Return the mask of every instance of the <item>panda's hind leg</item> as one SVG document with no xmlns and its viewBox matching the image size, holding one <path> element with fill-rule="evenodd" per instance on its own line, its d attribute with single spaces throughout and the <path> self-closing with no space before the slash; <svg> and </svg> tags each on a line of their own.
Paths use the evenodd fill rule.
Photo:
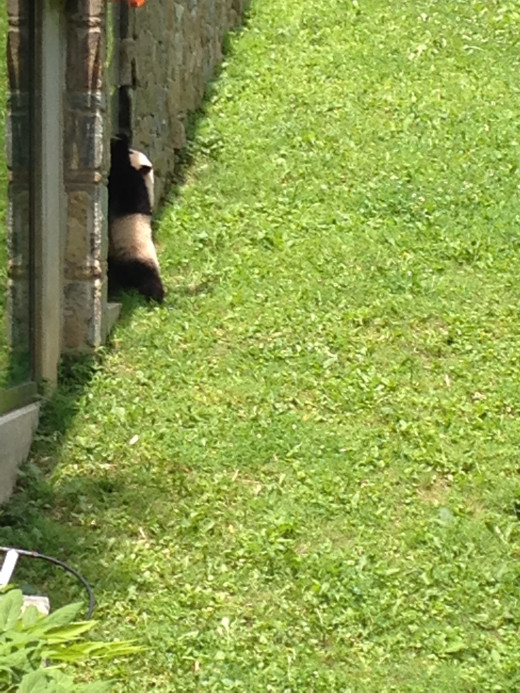
<svg viewBox="0 0 520 693">
<path fill-rule="evenodd" d="M 162 303 L 164 300 L 165 292 L 160 275 L 158 267 L 151 261 L 133 259 L 124 261 L 112 259 L 109 264 L 109 271 L 108 275 L 109 287 L 109 292 L 113 293 L 119 289 L 135 289 L 149 300 L 153 300 Z"/>
</svg>

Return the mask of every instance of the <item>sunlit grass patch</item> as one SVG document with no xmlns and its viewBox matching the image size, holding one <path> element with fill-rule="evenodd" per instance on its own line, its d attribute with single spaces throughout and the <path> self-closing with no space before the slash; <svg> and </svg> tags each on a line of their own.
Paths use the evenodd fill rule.
<svg viewBox="0 0 520 693">
<path fill-rule="evenodd" d="M 190 146 L 193 162 L 185 184 L 163 214 L 158 232 L 169 295 L 165 308 L 151 309 L 132 296 L 102 366 L 81 394 L 70 380 L 52 411 L 54 427 L 65 407 L 77 409 L 57 444 L 48 425 L 34 453 L 41 463 L 59 462 L 49 479 L 51 499 L 35 509 L 34 527 L 2 531 L 10 540 L 49 542 L 65 548 L 92 576 L 100 602 L 101 630 L 111 637 L 138 637 L 148 648 L 132 661 L 99 667 L 104 676 L 121 676 L 120 690 L 369 691 L 515 691 L 519 686 L 518 516 L 519 356 L 518 112 L 520 105 L 517 7 L 511 2 L 409 0 L 404 2 L 318 0 L 257 0 L 245 29 L 231 39 L 232 49 Z"/>
</svg>

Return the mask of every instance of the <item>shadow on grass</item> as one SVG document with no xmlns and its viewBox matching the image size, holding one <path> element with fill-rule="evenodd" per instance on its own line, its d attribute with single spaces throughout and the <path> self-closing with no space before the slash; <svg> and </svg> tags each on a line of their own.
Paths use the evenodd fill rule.
<svg viewBox="0 0 520 693">
<path fill-rule="evenodd" d="M 50 398 L 42 403 L 40 424 L 34 440 L 29 460 L 20 471 L 17 487 L 10 501 L 0 509 L 0 544 L 38 551 L 73 563 L 77 562 L 77 551 L 83 540 L 80 531 L 69 524 L 63 525 L 54 519 L 60 499 L 48 479 L 55 465 L 59 464 L 60 452 L 68 430 L 77 415 L 79 400 L 95 373 L 103 364 L 103 357 L 101 353 L 73 359 L 69 357 L 63 359 L 60 367 L 59 386 Z M 60 570 L 45 563 L 22 557 L 13 579 L 30 593 L 32 584 L 37 592 L 50 593 L 49 586 L 56 578 L 59 582 L 61 578 Z M 72 588 L 72 594 L 79 597 Z"/>
<path fill-rule="evenodd" d="M 97 584 L 109 589 L 114 598 L 125 595 L 135 578 L 131 563 L 115 566 L 103 558 L 117 539 L 117 533 L 110 517 L 119 512 L 128 518 L 138 518 L 146 515 L 161 495 L 161 488 L 151 483 L 143 487 L 111 467 L 109 471 L 83 472 L 79 467 L 76 475 L 57 488 L 51 481 L 52 470 L 60 463 L 61 452 L 79 409 L 79 402 L 89 387 L 94 375 L 104 367 L 104 355 L 112 348 L 109 344 L 94 354 L 78 358 L 64 358 L 60 368 L 59 386 L 49 400 L 43 402 L 39 427 L 29 459 L 20 472 L 18 483 L 11 500 L 0 509 L 0 545 L 18 547 L 43 553 L 63 560 L 82 572 L 96 590 Z M 54 608 L 71 600 L 84 597 L 81 585 L 52 565 L 26 558 L 21 560 L 14 577 L 15 581 L 29 592 L 33 590 L 49 595 Z M 223 68 L 218 65 L 214 75 L 207 87 L 202 107 L 187 118 L 187 145 L 178 154 L 170 192 L 157 219 L 164 213 L 164 205 L 174 204 L 187 178 L 194 159 L 194 142 Z M 123 305 L 120 323 L 130 324 L 135 308 L 147 304 L 142 297 L 133 293 L 121 296 Z M 174 295 L 195 295 L 208 287 L 181 286 L 170 291 Z M 180 470 L 175 485 L 183 496 L 195 493 L 182 477 L 186 473 Z M 227 59 L 232 56 L 231 39 L 228 35 L 222 51 Z M 115 531 L 99 532 L 98 527 L 105 522 Z M 234 33 L 240 32 L 248 21 L 246 16 Z M 168 501 L 175 503 L 170 486 Z M 92 519 L 85 524 L 86 514 Z"/>
<path fill-rule="evenodd" d="M 52 482 L 52 471 L 60 463 L 62 450 L 80 407 L 80 401 L 87 391 L 94 375 L 103 368 L 106 349 L 95 356 L 63 360 L 60 376 L 60 386 L 51 398 L 43 404 L 39 428 L 33 444 L 30 458 L 21 471 L 16 490 L 9 502 L 0 509 L 0 545 L 40 552 L 64 561 L 84 575 L 99 598 L 102 593 L 109 593 L 109 599 L 101 597 L 101 601 L 108 610 L 113 600 L 126 600 L 130 586 L 135 584 L 136 576 L 130 553 L 121 556 L 122 541 L 118 534 L 118 527 L 124 526 L 125 541 L 133 546 L 143 540 L 141 525 L 146 526 L 154 508 L 166 501 L 160 478 L 142 480 L 126 470 L 119 470 L 112 461 L 102 460 L 86 469 L 79 467 L 57 484 Z M 79 581 L 56 566 L 26 557 L 21 557 L 13 581 L 27 593 L 49 595 L 53 609 L 75 600 L 87 604 L 86 593 Z M 167 501 L 173 503 L 197 492 L 188 485 L 186 470 L 178 470 L 173 485 L 170 473 Z M 117 563 L 106 558 L 114 555 L 114 550 L 120 554 Z M 99 436 L 110 436 L 110 432 L 100 429 Z"/>
</svg>

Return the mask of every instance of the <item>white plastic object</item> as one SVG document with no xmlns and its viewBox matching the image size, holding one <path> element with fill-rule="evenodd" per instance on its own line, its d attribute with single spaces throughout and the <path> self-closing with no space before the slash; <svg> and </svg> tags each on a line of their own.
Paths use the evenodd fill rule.
<svg viewBox="0 0 520 693">
<path fill-rule="evenodd" d="M 10 549 L 5 555 L 4 561 L 0 570 L 0 587 L 3 587 L 9 584 L 17 563 L 19 556 L 18 552 L 14 549 Z"/>
</svg>

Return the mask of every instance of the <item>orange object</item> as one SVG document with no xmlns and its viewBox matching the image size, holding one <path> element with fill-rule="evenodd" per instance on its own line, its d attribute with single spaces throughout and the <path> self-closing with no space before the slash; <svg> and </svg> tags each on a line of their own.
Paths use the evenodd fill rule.
<svg viewBox="0 0 520 693">
<path fill-rule="evenodd" d="M 126 0 L 127 4 L 131 7 L 140 7 L 144 5 L 146 1 L 147 0 Z M 117 1 L 119 0 L 115 0 L 113 1 Z"/>
</svg>

